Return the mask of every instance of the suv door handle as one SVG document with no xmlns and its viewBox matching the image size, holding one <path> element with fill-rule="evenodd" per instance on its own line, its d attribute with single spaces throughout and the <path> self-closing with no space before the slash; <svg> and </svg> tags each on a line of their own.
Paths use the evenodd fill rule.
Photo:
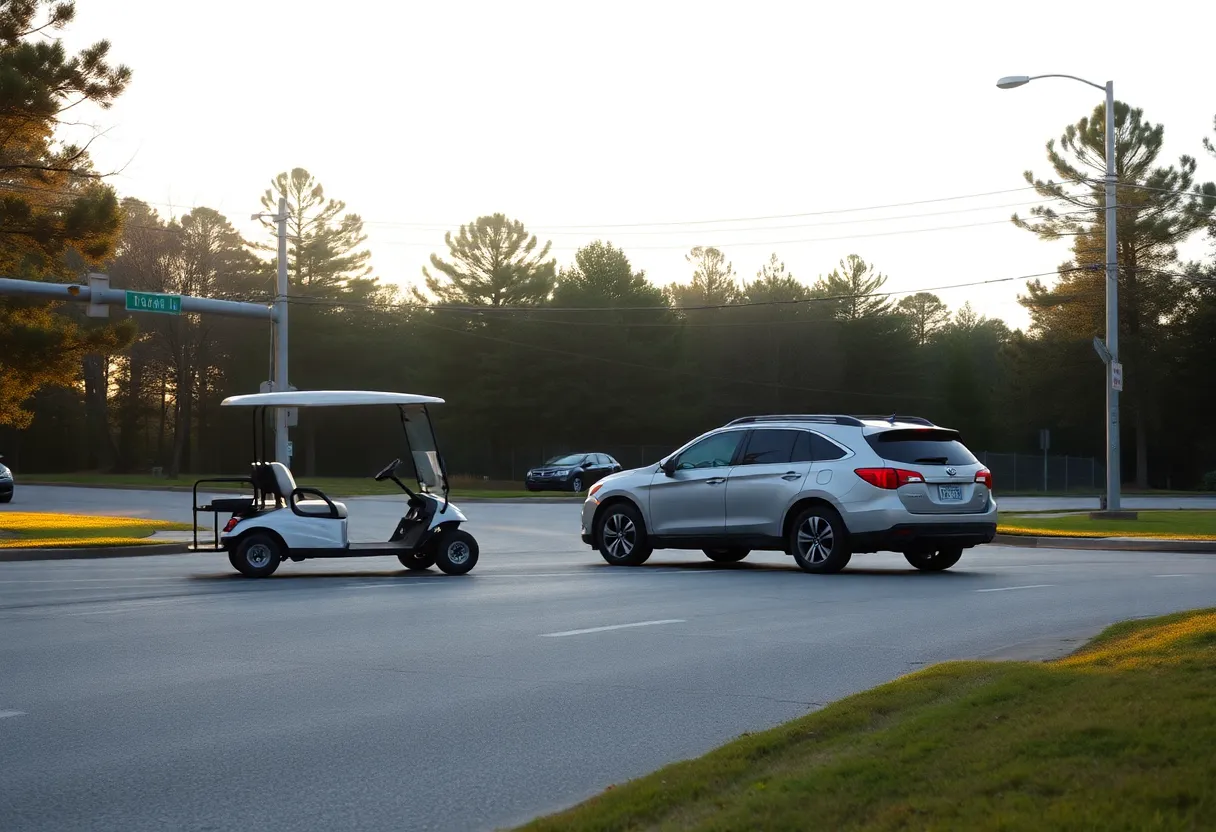
<svg viewBox="0 0 1216 832">
<path fill-rule="evenodd" d="M 718 477 L 716 478 L 712 478 L 705 481 L 707 485 L 716 485 L 724 483 L 726 480 L 723 478 Z"/>
<path fill-rule="evenodd" d="M 799 479 L 803 476 L 802 475 L 791 471 L 782 476 L 783 480 L 791 481 Z"/>
</svg>

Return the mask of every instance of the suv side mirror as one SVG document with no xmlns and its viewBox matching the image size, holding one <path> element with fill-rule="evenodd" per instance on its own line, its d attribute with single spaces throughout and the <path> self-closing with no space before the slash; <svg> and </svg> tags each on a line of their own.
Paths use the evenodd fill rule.
<svg viewBox="0 0 1216 832">
<path fill-rule="evenodd" d="M 670 457 L 662 462 L 660 467 L 667 477 L 672 477 L 676 470 L 676 457 Z"/>
</svg>

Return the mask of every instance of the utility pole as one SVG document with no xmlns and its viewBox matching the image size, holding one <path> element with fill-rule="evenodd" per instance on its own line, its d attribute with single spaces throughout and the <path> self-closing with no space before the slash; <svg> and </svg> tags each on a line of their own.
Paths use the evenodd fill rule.
<svg viewBox="0 0 1216 832">
<path fill-rule="evenodd" d="M 276 293 L 274 302 L 273 373 L 272 385 L 274 391 L 283 392 L 290 390 L 288 379 L 288 312 L 287 223 L 289 216 L 286 197 L 280 197 L 276 215 L 261 213 L 252 215 L 252 219 L 272 218 L 276 223 L 278 243 Z M 275 435 L 275 460 L 290 467 L 291 457 L 288 431 L 289 421 L 289 409 L 277 407 L 274 411 Z"/>
<path fill-rule="evenodd" d="M 286 198 L 281 197 L 278 206 L 277 223 L 278 245 L 277 282 L 275 304 L 276 317 L 275 324 L 275 391 L 288 391 L 288 310 L 287 225 L 288 215 Z M 288 411 L 283 408 L 275 408 L 275 460 L 290 467 L 288 428 Z"/>
</svg>

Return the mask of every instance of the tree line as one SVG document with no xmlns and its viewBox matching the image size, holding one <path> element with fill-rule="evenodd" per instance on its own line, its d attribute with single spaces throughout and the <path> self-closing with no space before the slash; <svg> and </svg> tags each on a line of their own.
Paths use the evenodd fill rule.
<svg viewBox="0 0 1216 832">
<path fill-rule="evenodd" d="M 754 277 L 738 275 L 725 251 L 708 245 L 688 251 L 688 273 L 653 280 L 608 239 L 588 243 L 564 264 L 519 219 L 484 215 L 449 233 L 412 290 L 379 280 L 373 271 L 362 220 L 302 167 L 273 176 L 261 199 L 268 211 L 288 199 L 292 383 L 299 388 L 405 389 L 446 398 L 438 426 L 452 470 L 501 478 L 508 456 L 535 448 L 606 450 L 624 445 L 666 448 L 737 415 L 759 412 L 916 413 L 960 429 L 973 449 L 1036 451 L 1039 428 L 1052 428 L 1054 450 L 1102 457 L 1104 384 L 1091 339 L 1104 334 L 1104 113 L 1101 105 L 1046 144 L 1050 177 L 1025 174 L 1043 204 L 1011 222 L 1045 240 L 1070 239 L 1073 253 L 1051 281 L 1030 280 L 1021 299 L 1031 318 L 1029 329 L 1018 332 L 964 304 L 953 310 L 932 292 L 892 293 L 879 266 L 851 253 L 814 281 L 790 274 L 776 252 Z M 265 323 L 193 315 L 84 318 L 79 304 L 54 306 L 0 297 L 0 449 L 26 471 L 215 472 L 241 470 L 252 454 L 247 423 L 218 406 L 227 395 L 252 392 L 270 375 L 270 329 Z M 131 69 L 111 62 L 105 41 L 70 56 L 49 34 L 70 23 L 74 4 L 37 1 L 0 8 L 0 76 L 20 80 L 0 87 L 0 275 L 67 282 L 94 268 L 109 273 L 114 288 L 269 302 L 274 293 L 274 234 L 247 241 L 220 212 L 200 206 L 177 218 L 116 192 L 92 165 L 86 144 L 66 142 L 64 114 L 82 100 L 107 108 L 130 82 Z M 1210 369 L 1216 356 L 1216 255 L 1184 263 L 1177 246 L 1204 236 L 1216 242 L 1216 185 L 1197 181 L 1197 158 L 1161 159 L 1164 128 L 1122 102 L 1116 104 L 1121 361 L 1126 368 L 1122 431 L 1126 479 L 1140 486 L 1193 487 L 1216 466 L 1216 443 L 1207 427 L 1216 398 Z M 394 424 L 375 415 L 305 412 L 294 434 L 294 466 L 302 476 L 370 473 L 395 446 Z M 995 276 L 995 265 L 977 268 L 976 283 Z"/>
</svg>

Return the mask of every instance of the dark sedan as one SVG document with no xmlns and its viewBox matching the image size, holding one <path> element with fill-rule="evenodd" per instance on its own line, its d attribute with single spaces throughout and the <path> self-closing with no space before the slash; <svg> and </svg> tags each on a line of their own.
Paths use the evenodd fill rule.
<svg viewBox="0 0 1216 832">
<path fill-rule="evenodd" d="M 525 478 L 525 486 L 529 491 L 558 490 L 580 493 L 605 476 L 622 470 L 622 466 L 611 456 L 601 453 L 576 453 L 554 457 L 542 465 L 528 471 Z"/>
</svg>

